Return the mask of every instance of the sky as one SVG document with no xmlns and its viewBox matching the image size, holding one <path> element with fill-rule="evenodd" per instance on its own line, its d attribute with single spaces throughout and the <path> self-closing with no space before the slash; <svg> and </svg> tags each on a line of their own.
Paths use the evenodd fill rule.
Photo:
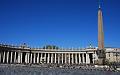
<svg viewBox="0 0 120 75">
<path fill-rule="evenodd" d="M 71 47 L 78 48 L 83 48 L 91 44 L 94 46 L 97 46 L 97 29 L 98 23 L 97 25 L 98 11 L 98 0 L 0 0 L 0 43 L 3 43 L 17 45 L 24 43 L 28 44 L 28 46 L 33 47 L 42 47 L 46 45 L 55 45 L 59 47 L 63 47 L 67 48 Z M 101 6 L 103 14 L 104 29 L 105 47 L 119 47 L 120 49 L 120 0 L 101 0 Z"/>
</svg>

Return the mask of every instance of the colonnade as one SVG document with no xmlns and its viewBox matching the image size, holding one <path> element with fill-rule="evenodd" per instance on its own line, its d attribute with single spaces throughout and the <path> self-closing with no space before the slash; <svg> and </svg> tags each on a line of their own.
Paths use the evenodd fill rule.
<svg viewBox="0 0 120 75">
<path fill-rule="evenodd" d="M 0 51 L 0 63 L 29 63 L 36 64 L 40 64 L 44 63 L 49 64 L 51 63 L 52 65 L 52 63 L 57 64 L 89 64 L 94 63 L 94 53 L 93 55 L 94 51 L 93 53 L 83 52 L 79 52 L 81 51 L 77 52 L 66 52 L 68 51 L 62 52 L 56 52 L 58 51 L 52 52 L 46 52 L 36 51 L 30 52 L 32 51 L 27 52 L 26 50 L 26 52 L 22 51 Z"/>
</svg>

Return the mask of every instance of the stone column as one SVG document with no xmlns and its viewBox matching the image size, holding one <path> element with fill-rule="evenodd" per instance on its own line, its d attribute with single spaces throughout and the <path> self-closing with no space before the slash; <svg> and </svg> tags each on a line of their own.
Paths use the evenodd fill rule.
<svg viewBox="0 0 120 75">
<path fill-rule="evenodd" d="M 37 63 L 39 63 L 39 52 L 37 58 Z"/>
<path fill-rule="evenodd" d="M 49 54 L 48 52 L 47 63 L 49 63 Z"/>
<path fill-rule="evenodd" d="M 81 57 L 79 52 L 79 65 L 81 62 Z"/>
<path fill-rule="evenodd" d="M 44 61 L 46 64 L 46 54 L 45 52 Z"/>
<path fill-rule="evenodd" d="M 69 65 L 70 63 L 70 52 L 69 54 Z"/>
<path fill-rule="evenodd" d="M 90 64 L 89 54 L 86 53 L 86 64 Z"/>
<path fill-rule="evenodd" d="M 0 64 L 1 62 L 1 51 L 0 53 Z"/>
<path fill-rule="evenodd" d="M 88 53 L 88 62 L 90 65 L 90 57 Z"/>
<path fill-rule="evenodd" d="M 35 60 L 36 57 L 36 53 L 34 53 L 34 63 L 36 63 Z"/>
<path fill-rule="evenodd" d="M 51 63 L 53 63 L 53 53 L 51 53 Z"/>
<path fill-rule="evenodd" d="M 9 52 L 7 52 L 7 63 L 9 63 Z"/>
<path fill-rule="evenodd" d="M 20 58 L 20 52 L 18 52 L 18 62 L 19 64 L 21 59 Z"/>
<path fill-rule="evenodd" d="M 74 59 L 73 54 L 72 52 L 72 65 L 74 63 Z"/>
<path fill-rule="evenodd" d="M 63 63 L 63 52 L 62 54 L 62 65 Z"/>
<path fill-rule="evenodd" d="M 88 64 L 88 54 L 86 52 L 86 64 Z"/>
<path fill-rule="evenodd" d="M 32 54 L 31 52 L 30 63 L 32 63 Z"/>
<path fill-rule="evenodd" d="M 43 53 L 41 53 L 40 62 L 43 63 L 42 59 Z"/>
<path fill-rule="evenodd" d="M 30 53 L 27 54 L 28 58 L 27 56 L 28 62 L 29 64 L 30 62 Z"/>
<path fill-rule="evenodd" d="M 60 57 L 58 53 L 58 65 L 60 62 Z"/>
<path fill-rule="evenodd" d="M 25 63 L 28 63 L 28 53 L 26 53 L 25 58 Z"/>
<path fill-rule="evenodd" d="M 75 55 L 76 64 L 78 64 L 77 53 Z"/>
<path fill-rule="evenodd" d="M 65 52 L 65 65 L 67 63 L 67 59 L 66 54 Z"/>
<path fill-rule="evenodd" d="M 16 53 L 15 51 L 14 59 L 14 63 L 16 63 Z"/>
<path fill-rule="evenodd" d="M 83 61 L 83 63 L 85 63 L 84 52 L 82 55 Z"/>
<path fill-rule="evenodd" d="M 5 61 L 5 52 L 4 50 L 3 59 L 3 64 Z"/>
<path fill-rule="evenodd" d="M 56 62 L 56 52 L 55 54 L 55 64 Z"/>
<path fill-rule="evenodd" d="M 22 64 L 22 53 L 21 51 L 21 57 L 20 55 L 21 58 L 20 59 Z"/>
<path fill-rule="evenodd" d="M 12 57 L 13 53 L 12 51 L 11 54 L 11 59 L 10 63 L 12 63 L 12 59 L 13 55 Z"/>
</svg>

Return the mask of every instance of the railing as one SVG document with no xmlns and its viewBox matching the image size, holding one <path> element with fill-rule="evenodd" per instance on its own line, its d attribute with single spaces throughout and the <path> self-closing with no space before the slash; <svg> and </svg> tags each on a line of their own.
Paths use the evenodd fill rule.
<svg viewBox="0 0 120 75">
<path fill-rule="evenodd" d="M 80 51 L 84 50 L 82 51 L 89 50 L 96 50 L 96 48 L 65 48 L 53 49 L 48 49 L 44 48 L 46 49 L 42 48 L 33 48 L 25 46 L 18 46 L 5 44 L 0 44 L 1 47 L 5 47 L 12 48 L 24 49 L 37 50 L 44 50 L 55 51 L 53 50 L 58 51 Z"/>
</svg>

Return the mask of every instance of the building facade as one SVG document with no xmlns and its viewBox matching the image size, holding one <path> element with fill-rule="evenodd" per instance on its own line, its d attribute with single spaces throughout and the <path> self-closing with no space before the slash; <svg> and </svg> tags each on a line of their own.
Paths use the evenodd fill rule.
<svg viewBox="0 0 120 75">
<path fill-rule="evenodd" d="M 97 58 L 96 51 L 95 47 L 94 49 L 78 49 L 80 50 L 76 49 L 77 50 L 73 49 L 74 50 L 66 49 L 62 49 L 64 50 L 58 49 L 45 49 L 35 48 L 37 49 L 29 48 L 16 47 L 14 46 L 15 47 L 5 46 L 1 45 L 0 48 L 0 63 L 26 63 L 39 64 L 43 63 L 50 64 L 54 64 L 52 63 L 57 64 L 94 64 L 94 63 Z"/>
<path fill-rule="evenodd" d="M 120 48 L 106 48 L 106 60 L 109 62 L 115 63 L 113 62 L 119 63 L 120 61 Z"/>
<path fill-rule="evenodd" d="M 76 49 L 49 49 L 35 48 L 31 48 L 15 46 L 5 45 L 0 45 L 0 63 L 7 64 L 15 63 L 18 64 L 95 64 L 99 63 L 97 61 L 99 60 L 97 52 L 98 49 L 96 48 L 92 48 Z M 106 48 L 106 53 L 105 51 L 106 55 L 105 53 L 106 57 L 106 61 L 107 60 L 110 62 L 120 62 L 120 49 L 118 48 Z"/>
</svg>

